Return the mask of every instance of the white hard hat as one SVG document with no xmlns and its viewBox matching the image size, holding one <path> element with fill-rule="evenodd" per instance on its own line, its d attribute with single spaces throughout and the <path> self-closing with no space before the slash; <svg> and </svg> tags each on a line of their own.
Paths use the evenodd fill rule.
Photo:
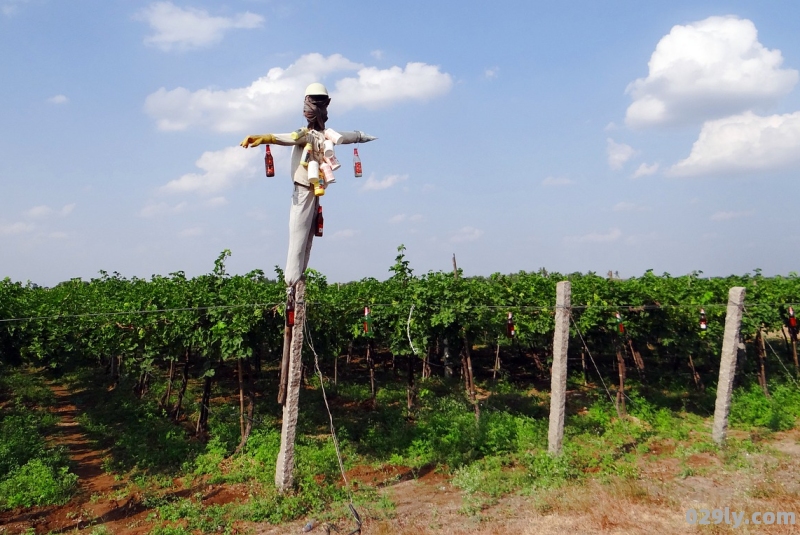
<svg viewBox="0 0 800 535">
<path fill-rule="evenodd" d="M 314 95 L 321 95 L 328 96 L 328 92 L 324 85 L 318 82 L 314 82 L 307 87 L 305 92 L 305 96 Z"/>
</svg>

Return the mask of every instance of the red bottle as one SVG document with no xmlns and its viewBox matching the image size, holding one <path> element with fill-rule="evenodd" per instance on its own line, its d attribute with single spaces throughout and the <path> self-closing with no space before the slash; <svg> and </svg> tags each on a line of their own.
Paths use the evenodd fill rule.
<svg viewBox="0 0 800 535">
<path fill-rule="evenodd" d="M 620 334 L 624 334 L 625 330 L 621 316 L 617 311 L 616 316 L 616 321 L 618 326 L 618 330 Z"/>
<path fill-rule="evenodd" d="M 701 308 L 700 313 L 700 329 L 703 331 L 707 330 L 707 322 L 706 315 L 704 309 Z"/>
<path fill-rule="evenodd" d="M 322 205 L 318 206 L 316 221 L 315 224 L 315 236 L 319 237 L 323 237 L 323 230 L 324 220 L 322 210 Z"/>
<path fill-rule="evenodd" d="M 354 173 L 355 177 L 362 177 L 362 166 L 360 158 L 358 152 L 357 148 L 354 148 L 354 155 L 353 159 L 354 167 Z"/>
<path fill-rule="evenodd" d="M 274 162 L 272 154 L 271 156 L 270 146 L 266 144 L 265 161 L 266 177 L 274 177 L 275 175 Z"/>
<path fill-rule="evenodd" d="M 290 298 L 287 302 L 286 308 L 287 326 L 293 326 L 294 324 L 295 311 L 294 306 L 294 300 Z"/>
<path fill-rule="evenodd" d="M 508 312 L 507 321 L 507 336 L 512 338 L 515 336 L 516 332 L 512 314 L 511 312 Z"/>
</svg>

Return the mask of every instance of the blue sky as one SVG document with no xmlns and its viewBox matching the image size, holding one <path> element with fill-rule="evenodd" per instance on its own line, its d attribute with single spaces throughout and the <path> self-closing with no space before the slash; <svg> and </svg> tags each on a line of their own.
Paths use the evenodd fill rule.
<svg viewBox="0 0 800 535">
<path fill-rule="evenodd" d="M 796 221 L 800 163 L 799 4 L 795 2 L 444 2 L 196 1 L 184 2 L 0 0 L 0 276 L 48 285 L 73 277 L 93 277 L 100 269 L 144 277 L 181 270 L 191 275 L 209 272 L 219 251 L 231 248 L 230 271 L 241 273 L 285 264 L 291 189 L 286 148 L 275 148 L 277 177 L 264 177 L 262 148 L 243 150 L 237 144 L 249 133 L 289 132 L 302 125 L 302 93 L 309 81 L 323 81 L 333 95 L 328 126 L 341 130 L 362 130 L 380 139 L 359 147 L 365 177 L 352 177 L 352 146 L 340 146 L 336 152 L 343 165 L 323 200 L 326 235 L 315 242 L 310 265 L 335 281 L 386 276 L 401 242 L 416 272 L 450 268 L 453 253 L 468 276 L 528 270 L 619 272 L 624 277 L 646 271 L 724 275 L 761 268 L 769 275 L 798 270 L 800 232 Z"/>
</svg>

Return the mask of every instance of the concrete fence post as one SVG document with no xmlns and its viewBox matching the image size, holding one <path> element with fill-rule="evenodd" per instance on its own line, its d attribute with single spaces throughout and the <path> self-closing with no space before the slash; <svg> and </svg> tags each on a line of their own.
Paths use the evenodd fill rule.
<svg viewBox="0 0 800 535">
<path fill-rule="evenodd" d="M 303 329 L 306 317 L 304 293 L 305 293 L 305 280 L 301 278 L 295 284 L 295 308 L 294 325 L 292 329 L 290 354 L 285 401 L 283 407 L 283 413 L 280 449 L 276 464 L 275 483 L 278 491 L 283 493 L 291 489 L 293 485 L 294 456 L 296 429 L 299 410 L 299 398 L 302 373 L 302 361 Z"/>
<path fill-rule="evenodd" d="M 713 440 L 719 445 L 723 444 L 726 437 L 733 385 L 736 369 L 738 345 L 745 295 L 745 287 L 733 287 L 729 291 L 727 310 L 718 381 L 712 435 Z"/>
<path fill-rule="evenodd" d="M 553 346 L 553 360 L 551 374 L 551 389 L 550 412 L 548 439 L 548 451 L 552 456 L 561 453 L 564 431 L 565 406 L 567 371 L 567 354 L 569 338 L 569 333 L 571 298 L 571 284 L 568 280 L 557 283 L 557 291 L 555 317 L 555 330 Z"/>
</svg>

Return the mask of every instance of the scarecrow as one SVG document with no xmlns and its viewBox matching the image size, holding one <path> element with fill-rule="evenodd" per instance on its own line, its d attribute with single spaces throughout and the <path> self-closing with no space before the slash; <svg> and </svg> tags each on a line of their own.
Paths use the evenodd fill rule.
<svg viewBox="0 0 800 535">
<path fill-rule="evenodd" d="M 250 135 L 241 142 L 242 147 L 247 148 L 265 144 L 293 146 L 291 161 L 291 176 L 294 186 L 289 223 L 289 248 L 284 276 L 287 287 L 287 303 L 292 304 L 295 284 L 303 275 L 308 264 L 313 237 L 319 235 L 321 212 L 319 197 L 323 195 L 328 185 L 334 182 L 333 173 L 340 166 L 333 149 L 334 145 L 370 142 L 376 138 L 359 131 L 339 132 L 326 128 L 327 108 L 331 101 L 325 86 L 320 83 L 312 83 L 306 88 L 303 112 L 308 126 L 287 134 L 272 134 Z M 360 176 L 360 162 L 358 162 L 355 175 Z"/>
</svg>

